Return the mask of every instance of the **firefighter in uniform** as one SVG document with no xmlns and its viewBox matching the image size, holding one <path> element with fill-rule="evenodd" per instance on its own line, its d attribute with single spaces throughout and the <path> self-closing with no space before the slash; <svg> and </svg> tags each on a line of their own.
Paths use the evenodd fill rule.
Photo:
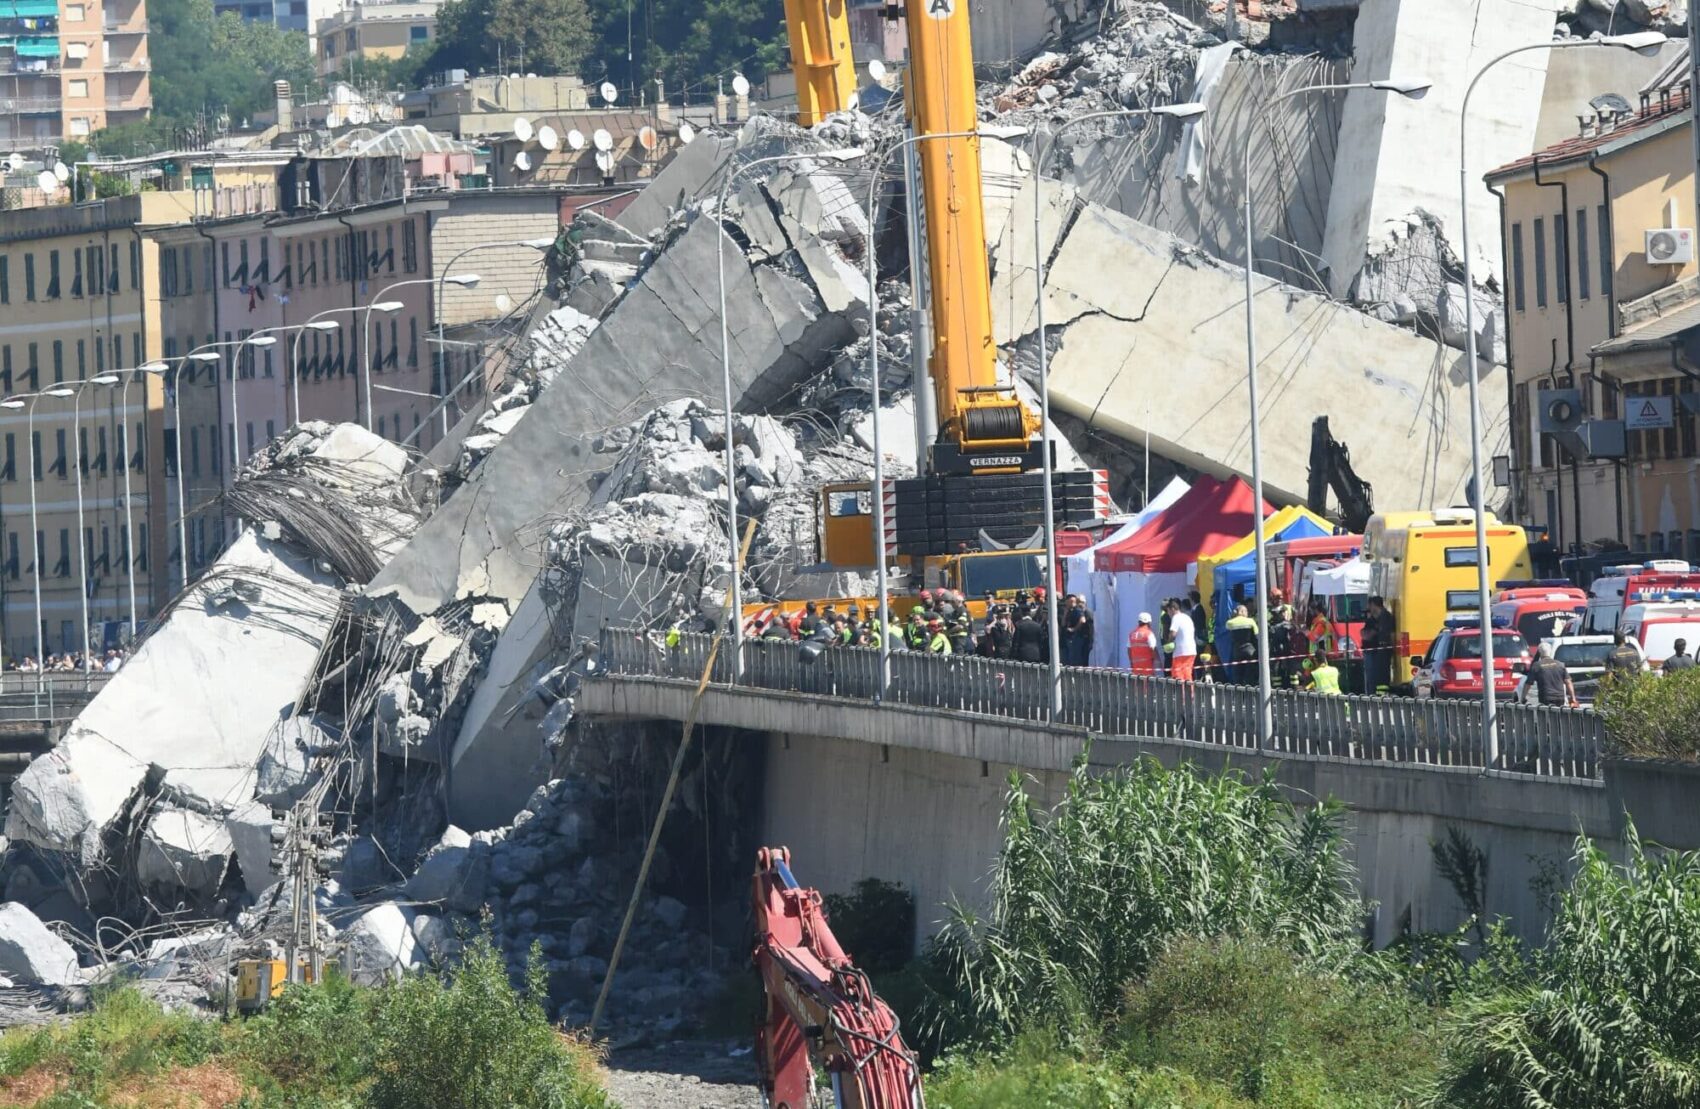
<svg viewBox="0 0 1700 1109">
<path fill-rule="evenodd" d="M 1157 637 L 1152 627 L 1152 619 L 1149 613 L 1141 612 L 1138 617 L 1138 627 L 1129 635 L 1128 648 L 1128 659 L 1131 672 L 1135 674 L 1153 675 L 1158 673 L 1157 663 L 1159 650 Z"/>
</svg>

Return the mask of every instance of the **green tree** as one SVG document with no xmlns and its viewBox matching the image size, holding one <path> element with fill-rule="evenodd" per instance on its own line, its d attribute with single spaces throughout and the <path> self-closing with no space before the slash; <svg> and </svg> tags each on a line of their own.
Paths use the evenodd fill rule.
<svg viewBox="0 0 1700 1109">
<path fill-rule="evenodd" d="M 585 0 L 449 0 L 438 12 L 436 45 L 429 62 L 431 70 L 463 68 L 473 72 L 511 70 L 550 74 L 581 74 L 584 60 L 595 45 L 590 16 Z"/>
<path fill-rule="evenodd" d="M 1627 860 L 1619 866 L 1589 840 L 1578 841 L 1576 878 L 1561 899 L 1545 947 L 1524 959 L 1503 954 L 1477 973 L 1456 1002 L 1438 1105 L 1461 1108 L 1481 1106 L 1545 1106 L 1554 1109 L 1676 1109 L 1700 1104 L 1700 877 L 1700 852 L 1648 853 L 1632 825 L 1626 829 Z"/>
<path fill-rule="evenodd" d="M 648 0 L 630 5 L 624 0 L 591 0 L 597 43 L 589 72 L 605 74 L 624 89 L 662 77 L 670 97 L 686 94 L 699 101 L 714 92 L 716 80 L 740 71 L 755 81 L 789 62 L 782 0 Z M 627 65 L 628 25 L 633 62 Z"/>
<path fill-rule="evenodd" d="M 1605 722 L 1609 739 L 1615 751 L 1629 756 L 1694 762 L 1700 755 L 1700 667 L 1657 676 L 1646 676 L 1602 682 L 1596 707 Z"/>
</svg>

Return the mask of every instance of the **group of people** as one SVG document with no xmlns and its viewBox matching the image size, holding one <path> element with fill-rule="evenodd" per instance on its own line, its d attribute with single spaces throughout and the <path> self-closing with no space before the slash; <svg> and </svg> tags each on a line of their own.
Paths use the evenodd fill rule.
<svg viewBox="0 0 1700 1109">
<path fill-rule="evenodd" d="M 1129 668 L 1134 674 L 1159 675 L 1182 681 L 1221 681 L 1229 684 L 1252 685 L 1258 681 L 1259 623 L 1245 604 L 1237 604 L 1224 623 L 1226 637 L 1217 637 L 1199 591 L 1191 591 L 1188 596 L 1165 599 L 1158 619 L 1142 611 L 1126 645 Z M 1341 671 L 1334 660 L 1337 646 L 1333 623 L 1323 602 L 1313 601 L 1302 622 L 1279 588 L 1271 589 L 1267 618 L 1272 682 L 1276 687 L 1305 689 L 1334 696 L 1343 692 Z M 1362 661 L 1364 671 L 1362 688 L 1385 691 L 1390 684 L 1394 624 L 1380 598 L 1371 597 L 1366 615 Z"/>
<path fill-rule="evenodd" d="M 752 623 L 750 632 L 762 638 L 811 642 L 828 646 L 881 648 L 889 631 L 892 649 L 943 655 L 970 655 L 1037 663 L 1049 662 L 1051 641 L 1046 590 L 1040 587 L 1017 593 L 1011 602 L 988 601 L 985 618 L 977 623 L 962 593 L 944 588 L 921 591 L 908 606 L 907 616 L 900 611 L 886 623 L 870 605 L 866 611 L 852 601 L 841 612 L 835 603 L 810 601 L 790 615 L 775 613 Z M 1063 665 L 1088 666 L 1095 632 L 1093 617 L 1081 596 L 1069 594 L 1059 604 L 1059 658 Z"/>
<path fill-rule="evenodd" d="M 32 655 L 25 655 L 20 659 L 13 659 L 8 669 L 18 673 L 97 672 L 114 673 L 121 668 L 125 659 L 125 653 L 116 649 L 108 649 L 102 654 L 93 651 L 85 658 L 82 652 L 76 651 L 47 655 L 44 661 L 39 661 Z"/>
</svg>

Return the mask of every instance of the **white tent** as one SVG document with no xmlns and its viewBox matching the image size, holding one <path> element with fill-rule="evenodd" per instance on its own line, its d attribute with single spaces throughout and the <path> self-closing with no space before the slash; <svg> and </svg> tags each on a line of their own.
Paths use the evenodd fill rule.
<svg viewBox="0 0 1700 1109">
<path fill-rule="evenodd" d="M 1173 479 L 1134 516 L 1094 546 L 1069 556 L 1064 560 L 1066 591 L 1083 595 L 1095 619 L 1095 633 L 1090 664 L 1097 667 L 1124 667 L 1126 663 L 1124 623 L 1131 630 L 1132 624 L 1123 617 L 1116 579 L 1138 576 L 1095 571 L 1095 553 L 1099 548 L 1125 540 L 1184 495 L 1191 486 L 1180 478 Z M 1144 602 L 1142 597 L 1126 599 L 1129 604 L 1137 605 Z"/>
<path fill-rule="evenodd" d="M 1311 596 L 1368 595 L 1370 583 L 1370 566 L 1359 557 L 1355 557 L 1336 566 L 1320 569 L 1307 567 L 1306 575 L 1309 579 L 1309 591 Z"/>
</svg>

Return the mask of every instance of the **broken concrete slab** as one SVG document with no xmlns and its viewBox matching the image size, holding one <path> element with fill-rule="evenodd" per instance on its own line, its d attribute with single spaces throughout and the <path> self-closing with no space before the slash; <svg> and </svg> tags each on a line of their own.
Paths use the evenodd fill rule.
<svg viewBox="0 0 1700 1109">
<path fill-rule="evenodd" d="M 666 225 L 674 211 L 705 192 L 717 179 L 721 167 L 738 147 L 736 137 L 703 132 L 690 143 L 678 149 L 671 160 L 613 221 L 636 235 L 652 237 Z"/>
<path fill-rule="evenodd" d="M 224 817 L 224 830 L 229 839 L 245 888 L 256 898 L 280 879 L 281 875 L 271 863 L 276 849 L 271 835 L 275 826 L 270 805 L 259 801 L 253 801 L 236 808 Z"/>
<path fill-rule="evenodd" d="M 411 927 L 415 911 L 386 902 L 368 910 L 357 918 L 342 934 L 344 945 L 343 965 L 346 974 L 357 984 L 374 985 L 400 977 L 418 965 L 424 954 Z"/>
<path fill-rule="evenodd" d="M 444 833 L 438 844 L 429 852 L 405 887 L 406 896 L 413 901 L 438 904 L 446 911 L 476 913 L 482 908 L 488 891 L 489 847 L 452 824 Z"/>
<path fill-rule="evenodd" d="M 210 899 L 221 886 L 233 849 L 232 839 L 222 821 L 180 808 L 161 806 L 153 814 L 144 828 L 137 857 L 136 878 L 147 888 L 181 890 L 198 899 Z"/>
<path fill-rule="evenodd" d="M 1054 350 L 1050 363 L 1052 405 L 1134 443 L 1150 432 L 1153 451 L 1214 475 L 1249 471 L 1248 415 L 1244 399 L 1243 270 L 1225 265 L 1167 235 L 1097 205 L 1086 205 L 1065 235 L 1046 274 L 1046 320 Z M 1286 428 L 1284 435 L 1264 435 L 1264 478 L 1273 498 L 1301 503 L 1308 485 L 1308 429 L 1316 415 L 1327 415 L 1336 436 L 1353 447 L 1357 472 L 1375 486 L 1378 504 L 1424 509 L 1461 503 L 1470 467 L 1468 379 L 1457 352 L 1327 299 L 1259 277 L 1255 279 L 1264 429 Z M 1499 451 L 1507 433 L 1502 369 L 1482 364 L 1486 446 Z M 1033 342 L 1033 296 L 994 304 L 998 342 Z M 999 271 L 1010 271 L 1013 289 L 1033 288 L 1031 254 L 997 259 Z"/>
<path fill-rule="evenodd" d="M 521 421 L 367 588 L 371 597 L 393 596 L 418 615 L 428 614 L 464 594 L 466 575 L 480 575 L 482 588 L 475 593 L 517 605 L 539 569 L 520 538 L 539 519 L 571 511 L 587 501 L 594 474 L 603 467 L 592 457 L 604 431 L 677 397 L 720 396 L 722 375 L 719 315 L 715 286 L 702 278 L 715 272 L 717 244 L 724 249 L 733 385 L 740 404 L 759 409 L 770 405 L 854 336 L 852 323 L 842 314 L 829 312 L 809 284 L 764 265 L 753 268 L 716 219 L 699 217 L 666 248 L 607 315 L 574 358 L 532 406 L 536 418 Z"/>
<path fill-rule="evenodd" d="M 238 538 L 204 577 L 195 583 L 69 727 L 59 746 L 35 760 L 15 784 L 7 815 L 6 834 L 44 850 L 72 855 L 82 867 L 92 866 L 101 856 L 101 835 L 150 783 L 205 812 L 234 806 L 253 797 L 256 763 L 278 721 L 290 715 L 314 666 L 342 594 L 333 581 L 283 545 L 264 540 L 251 531 Z"/>
<path fill-rule="evenodd" d="M 29 909 L 15 902 L 0 903 L 0 971 L 10 977 L 56 986 L 72 985 L 80 981 L 78 958 L 74 949 L 64 940 L 50 931 Z"/>
</svg>

